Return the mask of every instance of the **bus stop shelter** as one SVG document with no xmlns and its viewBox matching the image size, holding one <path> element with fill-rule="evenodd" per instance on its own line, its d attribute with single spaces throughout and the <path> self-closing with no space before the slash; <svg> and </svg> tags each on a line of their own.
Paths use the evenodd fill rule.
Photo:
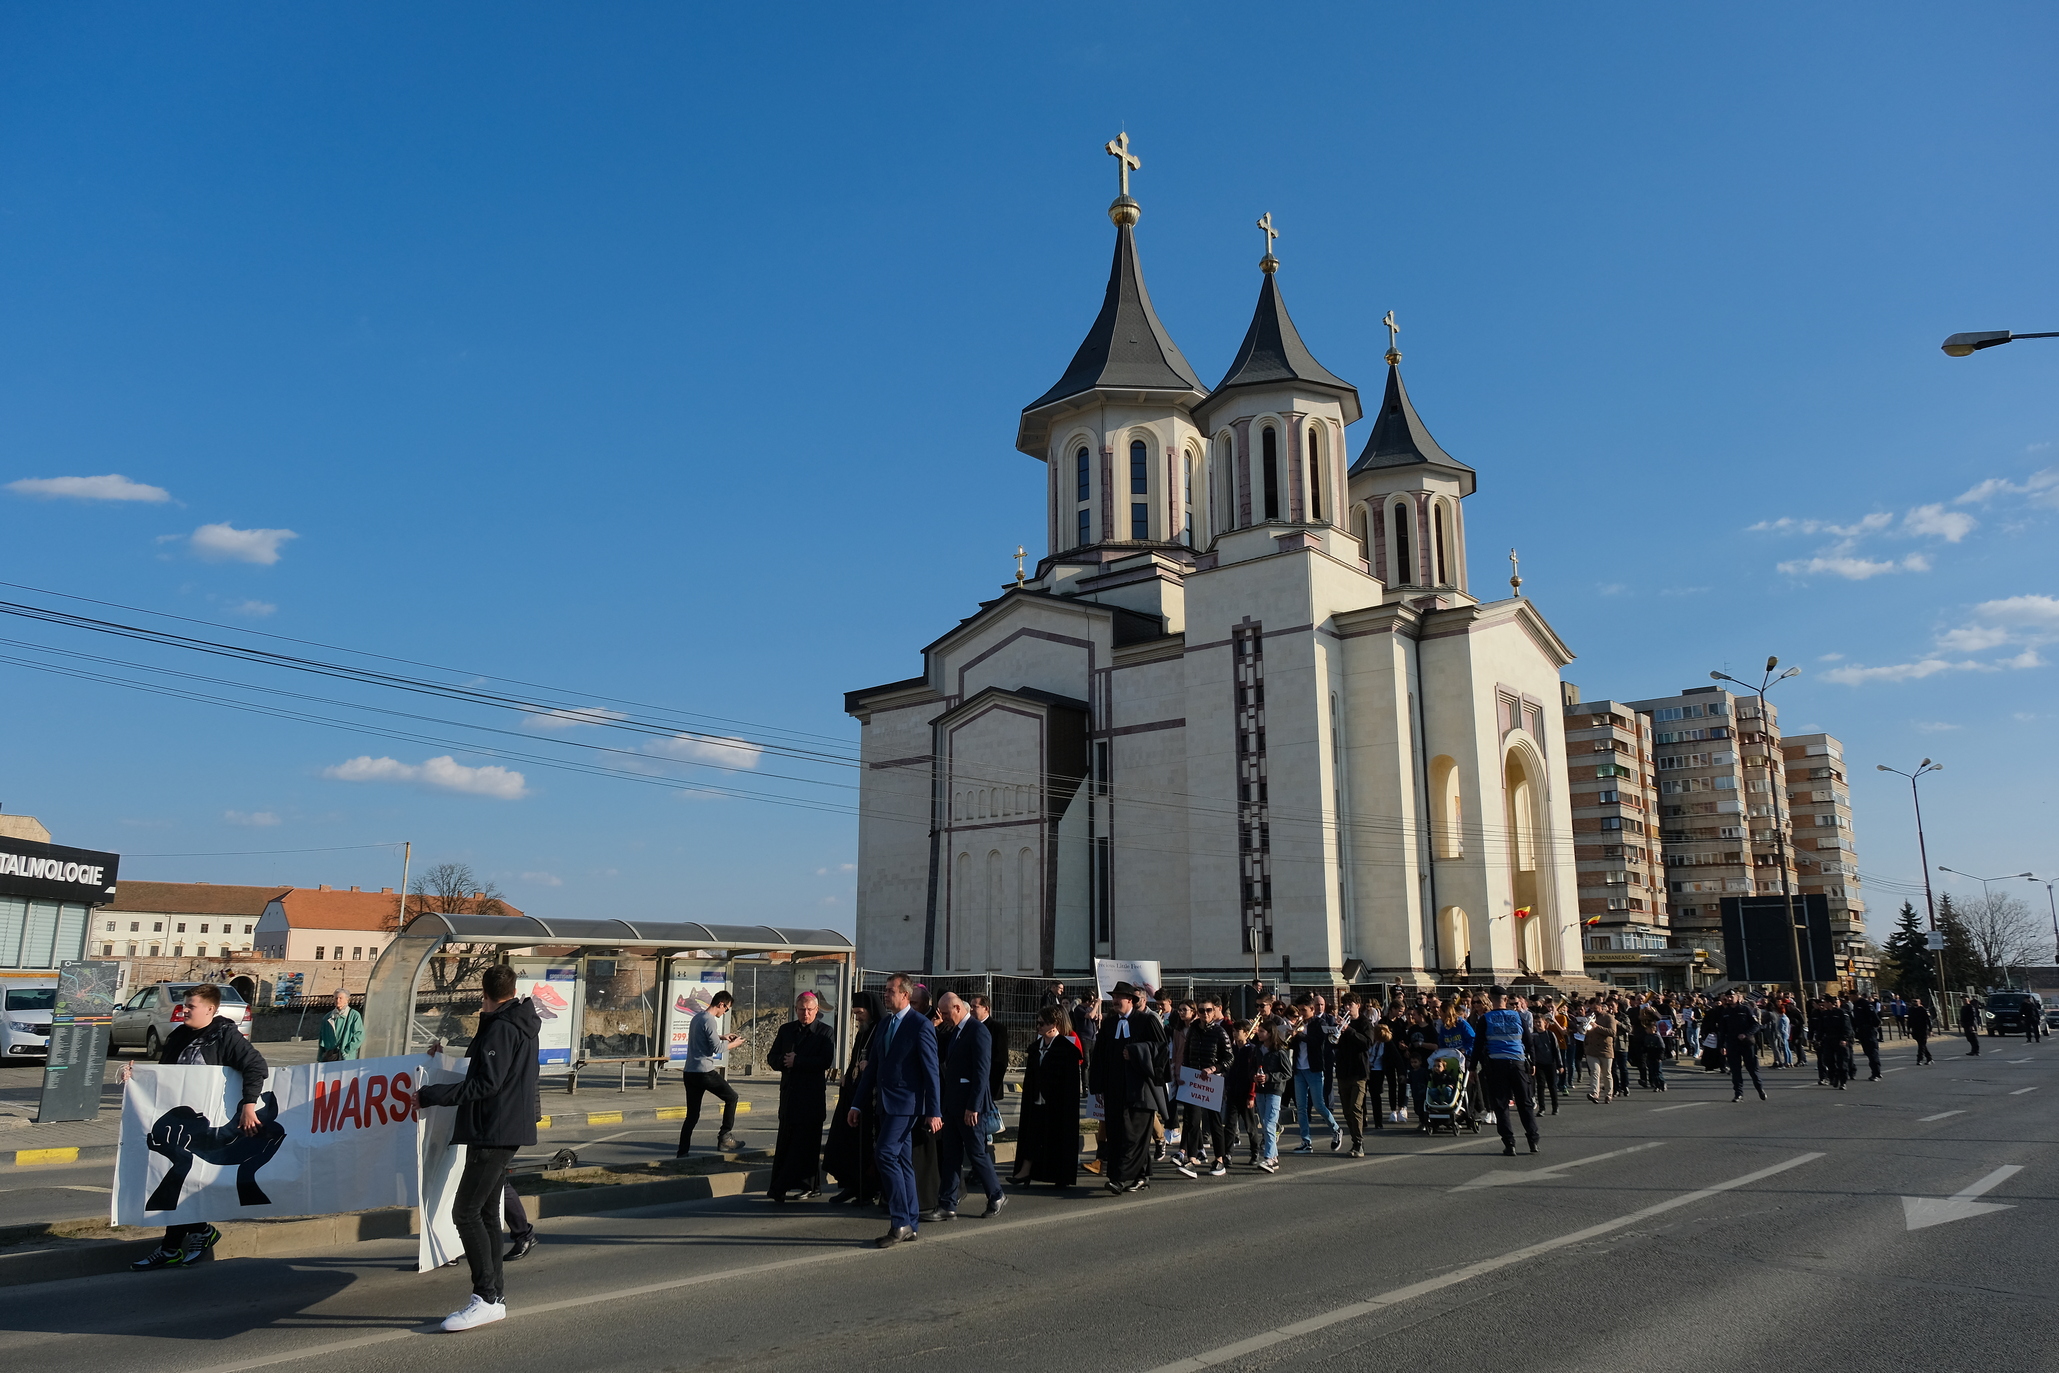
<svg viewBox="0 0 2059 1373">
<path fill-rule="evenodd" d="M 801 992 L 815 992 L 837 1039 L 840 1070 L 851 1038 L 847 1014 L 856 972 L 852 940 L 833 930 L 636 921 L 426 913 L 413 918 L 383 950 L 370 976 L 365 1006 L 365 1058 L 421 1052 L 433 1041 L 462 1048 L 476 1031 L 481 1003 L 480 976 L 492 964 L 507 963 L 518 978 L 517 996 L 530 997 L 543 1020 L 538 1059 L 545 1074 L 562 1073 L 573 1091 L 581 1071 L 640 1069 L 654 1087 L 659 1068 L 684 1061 L 690 1021 L 723 989 L 735 999 L 731 1031 L 745 1036 L 729 1060 L 745 1072 L 762 1061 Z"/>
</svg>

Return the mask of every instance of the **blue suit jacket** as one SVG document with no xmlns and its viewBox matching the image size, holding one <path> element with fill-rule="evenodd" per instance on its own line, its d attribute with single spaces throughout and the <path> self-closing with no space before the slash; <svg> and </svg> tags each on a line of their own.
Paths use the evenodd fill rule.
<svg viewBox="0 0 2059 1373">
<path fill-rule="evenodd" d="M 865 1102 L 876 1087 L 880 1114 L 928 1118 L 941 1116 L 937 1046 L 934 1026 L 912 1008 L 900 1016 L 887 1050 L 870 1058 L 858 1085 L 858 1101 Z M 884 1021 L 880 1031 L 874 1034 L 873 1043 L 877 1047 L 884 1034 Z"/>
<path fill-rule="evenodd" d="M 963 1024 L 949 1034 L 941 1071 L 943 1114 L 947 1124 L 953 1123 L 954 1113 L 969 1111 L 984 1113 L 992 1100 L 990 1078 L 991 1036 L 985 1024 L 968 1015 Z"/>
</svg>

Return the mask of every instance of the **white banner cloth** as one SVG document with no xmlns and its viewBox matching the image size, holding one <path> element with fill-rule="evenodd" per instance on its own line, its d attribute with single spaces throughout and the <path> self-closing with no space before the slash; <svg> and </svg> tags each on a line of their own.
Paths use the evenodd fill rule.
<svg viewBox="0 0 2059 1373">
<path fill-rule="evenodd" d="M 398 1057 L 274 1068 L 269 1074 L 258 1106 L 259 1130 L 246 1136 L 235 1126 L 242 1089 L 241 1075 L 222 1067 L 139 1065 L 124 1093 L 110 1220 L 119 1226 L 168 1225 L 266 1217 L 319 1215 L 418 1204 L 420 1167 L 414 1093 L 425 1064 L 419 1057 Z"/>
</svg>

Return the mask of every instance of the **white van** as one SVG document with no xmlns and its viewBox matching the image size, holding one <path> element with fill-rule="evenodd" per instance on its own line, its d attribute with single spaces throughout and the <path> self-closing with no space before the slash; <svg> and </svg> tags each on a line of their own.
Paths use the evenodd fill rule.
<svg viewBox="0 0 2059 1373">
<path fill-rule="evenodd" d="M 46 1060 L 57 985 L 55 977 L 0 981 L 0 1000 L 5 1004 L 0 1009 L 0 1060 L 27 1058 Z"/>
</svg>

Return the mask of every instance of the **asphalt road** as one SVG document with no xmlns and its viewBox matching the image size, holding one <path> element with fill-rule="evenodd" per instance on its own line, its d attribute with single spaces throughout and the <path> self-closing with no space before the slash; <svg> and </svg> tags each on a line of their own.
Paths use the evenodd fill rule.
<svg viewBox="0 0 2059 1373">
<path fill-rule="evenodd" d="M 538 1252 L 509 1269 L 509 1321 L 458 1336 L 434 1334 L 434 1320 L 462 1303 L 468 1283 L 457 1271 L 411 1272 L 412 1246 L 384 1241 L 299 1260 L 246 1260 L 13 1289 L 0 1320 L 0 1357 L 8 1365 L 227 1372 L 317 1358 L 330 1370 L 404 1370 L 430 1358 L 548 1369 L 931 1368 L 943 1359 L 985 1369 L 1114 1369 L 1445 1367 L 1455 1358 L 1527 1370 L 1744 1368 L 2037 1370 L 2059 1366 L 2059 1326 L 2047 1276 L 2059 1118 L 2059 1046 L 1990 1040 L 1978 1060 L 1946 1040 L 1937 1066 L 1916 1068 L 1906 1047 L 1889 1055 L 1887 1077 L 1838 1093 L 1816 1087 L 1812 1070 L 1767 1073 L 1771 1100 L 1732 1104 L 1727 1079 L 1676 1073 L 1674 1090 L 1598 1108 L 1577 1097 L 1546 1123 L 1544 1153 L 1504 1160 L 1492 1132 L 1458 1140 L 1376 1135 L 1367 1158 L 1289 1156 L 1281 1174 L 1189 1182 L 1170 1174 L 1139 1196 L 1020 1194 L 999 1220 L 928 1225 L 917 1243 L 883 1253 L 865 1247 L 884 1222 L 820 1204 L 779 1208 L 757 1197 L 545 1222 Z"/>
</svg>

